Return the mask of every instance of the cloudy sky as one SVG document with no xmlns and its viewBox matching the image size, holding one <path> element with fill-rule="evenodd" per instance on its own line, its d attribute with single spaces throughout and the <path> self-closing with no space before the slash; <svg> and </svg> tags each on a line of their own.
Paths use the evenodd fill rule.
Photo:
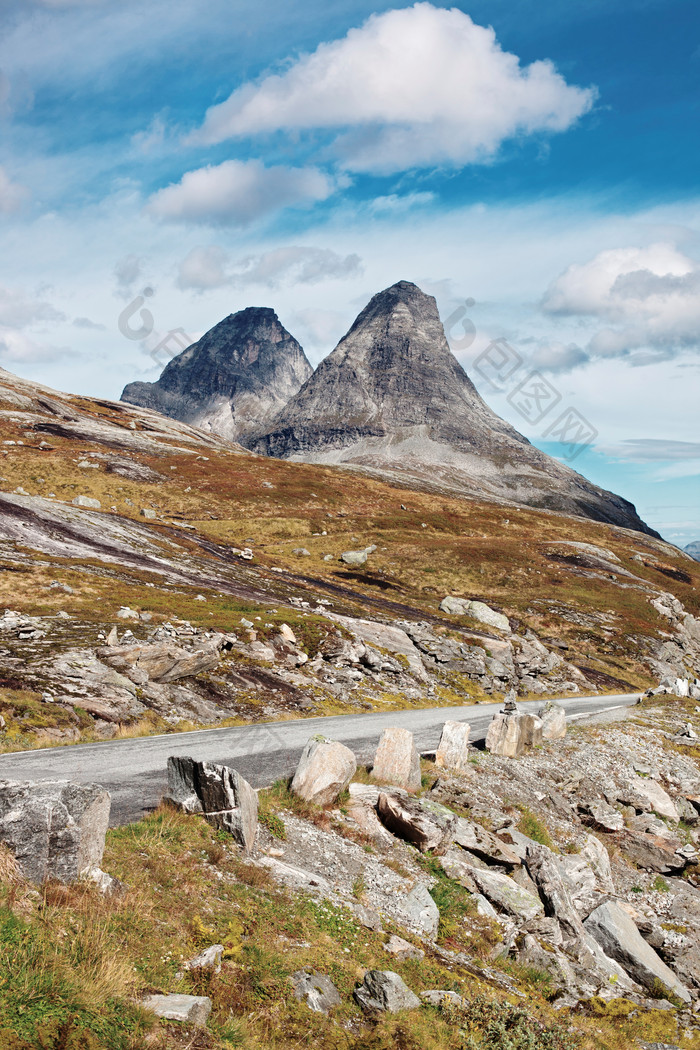
<svg viewBox="0 0 700 1050">
<path fill-rule="evenodd" d="M 0 0 L 0 366 L 63 389 L 117 398 L 127 380 L 156 378 L 166 359 L 229 313 L 250 305 L 272 305 L 315 363 L 330 351 L 372 294 L 402 278 L 414 281 L 436 297 L 453 349 L 488 402 L 537 444 L 633 502 L 648 522 L 679 545 L 700 538 L 700 193 L 696 179 L 700 160 L 700 12 L 694 0 L 481 0 L 456 6 L 424 2 L 408 6 L 353 0 L 298 5 L 272 0 Z"/>
</svg>

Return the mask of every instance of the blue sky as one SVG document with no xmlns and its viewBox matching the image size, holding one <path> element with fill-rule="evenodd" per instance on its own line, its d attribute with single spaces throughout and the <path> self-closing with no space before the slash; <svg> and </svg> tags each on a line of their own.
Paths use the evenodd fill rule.
<svg viewBox="0 0 700 1050">
<path fill-rule="evenodd" d="M 558 393 L 558 409 L 572 407 L 591 425 L 592 443 L 571 465 L 635 502 L 644 518 L 679 545 L 700 538 L 700 440 L 697 405 L 700 388 L 700 135 L 700 11 L 692 1 L 617 0 L 482 0 L 469 4 L 308 3 L 152 0 L 4 0 L 0 19 L 0 366 L 58 387 L 116 397 L 131 378 L 156 379 L 164 355 L 151 353 L 170 330 L 194 339 L 226 314 L 248 305 L 272 305 L 315 363 L 330 351 L 372 293 L 404 277 L 436 295 L 443 319 L 464 309 L 472 338 L 454 337 L 453 348 L 489 403 L 544 449 L 562 457 L 568 450 L 546 436 L 548 419 L 535 425 L 516 411 L 508 384 L 497 388 L 481 377 L 481 354 L 499 338 L 522 360 L 518 378 L 537 370 Z M 144 289 L 154 329 L 145 340 L 126 338 L 118 323 Z"/>
</svg>

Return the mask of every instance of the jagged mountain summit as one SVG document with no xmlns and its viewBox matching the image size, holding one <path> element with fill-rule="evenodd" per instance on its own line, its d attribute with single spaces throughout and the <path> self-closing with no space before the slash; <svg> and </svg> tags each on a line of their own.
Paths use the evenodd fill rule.
<svg viewBox="0 0 700 1050">
<path fill-rule="evenodd" d="M 266 424 L 300 388 L 313 372 L 300 344 L 281 324 L 273 309 L 251 307 L 228 316 L 196 342 L 170 361 L 155 383 L 133 382 L 124 387 L 120 400 L 142 407 L 154 409 L 168 416 L 245 444 L 254 435 L 265 429 Z"/>
<path fill-rule="evenodd" d="M 374 296 L 333 351 L 270 423 L 264 434 L 246 443 L 254 450 L 270 456 L 306 462 L 349 465 L 401 482 L 475 496 L 488 496 L 512 503 L 578 515 L 656 535 L 639 517 L 632 503 L 595 485 L 539 450 L 487 406 L 448 346 L 435 299 L 410 282 L 401 281 Z"/>
</svg>

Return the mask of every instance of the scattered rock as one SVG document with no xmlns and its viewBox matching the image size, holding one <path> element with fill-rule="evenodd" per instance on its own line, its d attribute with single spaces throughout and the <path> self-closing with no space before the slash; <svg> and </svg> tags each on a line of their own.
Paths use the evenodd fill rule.
<svg viewBox="0 0 700 1050">
<path fill-rule="evenodd" d="M 140 511 L 140 515 L 144 518 L 150 520 L 156 519 L 157 515 L 156 511 L 151 508 L 142 508 Z"/>
<path fill-rule="evenodd" d="M 358 567 L 366 564 L 368 556 L 367 551 L 363 550 L 361 551 L 349 551 L 343 552 L 340 556 L 340 560 L 346 565 Z"/>
<path fill-rule="evenodd" d="M 25 877 L 37 885 L 51 878 L 66 883 L 74 881 L 100 867 L 103 855 L 111 805 L 110 794 L 99 785 L 83 785 L 62 781 L 36 783 L 4 781 L 0 782 L 0 840 L 8 846 Z"/>
<path fill-rule="evenodd" d="M 334 1007 L 340 1005 L 341 998 L 335 986 L 329 977 L 316 971 L 300 970 L 291 975 L 289 979 L 294 987 L 294 994 L 297 999 L 306 1003 L 309 1008 L 315 1012 L 326 1014 Z"/>
<path fill-rule="evenodd" d="M 205 1027 L 212 1008 L 212 1002 L 209 997 L 180 994 L 160 994 L 149 996 L 142 1001 L 142 1005 L 158 1017 L 168 1020 L 177 1021 L 199 1027 Z"/>
<path fill-rule="evenodd" d="M 221 971 L 224 946 L 220 944 L 214 944 L 204 950 L 196 956 L 184 964 L 185 970 L 196 970 L 198 969 L 211 971 L 218 974 Z"/>
<path fill-rule="evenodd" d="M 440 859 L 445 872 L 472 892 L 477 891 L 483 894 L 497 909 L 523 921 L 527 921 L 545 913 L 541 901 L 531 893 L 521 888 L 512 878 L 491 869 L 481 869 L 467 863 L 453 850 Z"/>
<path fill-rule="evenodd" d="M 382 823 L 392 834 L 415 845 L 421 852 L 433 851 L 438 854 L 444 851 L 452 840 L 456 819 L 454 815 L 446 817 L 438 812 L 430 812 L 416 799 L 407 793 L 398 791 L 380 793 L 377 804 L 377 812 Z"/>
<path fill-rule="evenodd" d="M 672 799 L 659 783 L 652 779 L 636 777 L 633 786 L 634 791 L 648 800 L 651 809 L 661 816 L 666 817 L 678 825 L 680 819 L 678 811 Z"/>
<path fill-rule="evenodd" d="M 516 852 L 508 845 L 481 825 L 471 822 L 464 818 L 458 818 L 456 822 L 453 837 L 455 844 L 489 864 L 503 865 L 512 868 L 519 866 L 521 861 Z"/>
<path fill-rule="evenodd" d="M 616 902 L 608 901 L 595 909 L 585 921 L 584 926 L 608 956 L 617 961 L 635 981 L 646 988 L 656 998 L 665 998 L 659 993 L 661 985 L 687 1004 L 691 998 L 689 992 L 672 971 L 642 937 L 630 916 Z"/>
<path fill-rule="evenodd" d="M 197 761 L 189 757 L 169 757 L 168 762 L 168 800 L 178 808 L 188 813 L 202 813 L 210 824 L 230 832 L 238 843 L 248 852 L 253 848 L 257 833 L 258 800 L 256 792 L 238 772 L 227 766 Z"/>
<path fill-rule="evenodd" d="M 357 768 L 357 763 L 353 752 L 342 744 L 328 739 L 321 735 L 316 735 L 308 741 L 303 751 L 291 784 L 291 792 L 308 802 L 321 806 L 332 804 L 347 787 Z"/>
<path fill-rule="evenodd" d="M 422 883 L 417 882 L 404 900 L 401 909 L 410 925 L 432 940 L 436 938 L 439 926 L 440 916 L 439 910 L 428 890 Z"/>
<path fill-rule="evenodd" d="M 470 752 L 469 745 L 470 726 L 467 722 L 447 721 L 444 725 L 436 754 L 435 761 L 436 766 L 459 772 L 468 768 Z"/>
<path fill-rule="evenodd" d="M 410 791 L 417 791 L 421 785 L 421 776 L 420 759 L 414 743 L 413 735 L 408 729 L 392 727 L 383 731 L 377 750 L 371 774 L 373 779 L 383 783 L 391 783 Z"/>
<path fill-rule="evenodd" d="M 397 935 L 391 935 L 388 941 L 384 946 L 384 950 L 393 955 L 400 961 L 404 961 L 408 959 L 419 960 L 425 957 L 425 952 Z"/>
<path fill-rule="evenodd" d="M 362 985 L 355 989 L 353 996 L 358 1005 L 366 1012 L 398 1012 L 404 1009 L 413 1009 L 420 1006 L 420 1000 L 406 985 L 399 975 L 391 971 L 370 970 L 366 972 Z"/>
<path fill-rule="evenodd" d="M 84 508 L 101 510 L 101 504 L 99 500 L 89 497 L 80 494 L 71 501 L 73 505 Z"/>
<path fill-rule="evenodd" d="M 439 1007 L 446 1003 L 456 1006 L 460 1006 L 463 1000 L 459 994 L 451 990 L 438 990 L 433 989 L 420 992 L 420 997 L 423 1003 L 430 1006 Z"/>
<path fill-rule="evenodd" d="M 503 614 L 497 612 L 483 602 L 468 600 L 447 596 L 442 601 L 439 606 L 440 610 L 452 615 L 464 615 L 469 616 L 486 625 L 494 627 L 506 633 L 510 633 L 510 625 L 507 617 Z"/>
<path fill-rule="evenodd" d="M 624 827 L 624 818 L 618 810 L 601 799 L 597 799 L 590 802 L 585 802 L 579 805 L 580 811 L 590 819 L 590 823 L 595 827 L 603 831 L 614 832 L 621 831 Z"/>
</svg>

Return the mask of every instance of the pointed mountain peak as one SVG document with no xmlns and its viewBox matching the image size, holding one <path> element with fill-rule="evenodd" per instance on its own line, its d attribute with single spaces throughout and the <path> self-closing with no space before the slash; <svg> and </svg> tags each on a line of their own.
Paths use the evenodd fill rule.
<svg viewBox="0 0 700 1050">
<path fill-rule="evenodd" d="M 122 401 L 157 410 L 173 418 L 216 432 L 222 436 L 245 444 L 252 434 L 264 430 L 266 422 L 296 393 L 313 372 L 301 346 L 282 325 L 275 311 L 268 307 L 248 307 L 223 319 L 196 342 L 168 362 L 159 379 L 153 383 L 136 382 L 127 385 L 122 394 Z"/>
</svg>

